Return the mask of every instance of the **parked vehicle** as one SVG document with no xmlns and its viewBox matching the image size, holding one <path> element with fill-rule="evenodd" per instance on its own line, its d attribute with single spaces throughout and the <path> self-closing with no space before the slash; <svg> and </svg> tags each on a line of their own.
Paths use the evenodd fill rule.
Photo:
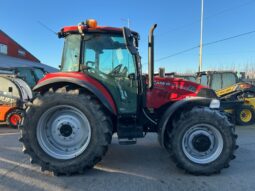
<svg viewBox="0 0 255 191">
<path fill-rule="evenodd" d="M 142 138 L 149 132 L 158 133 L 160 144 L 165 147 L 179 167 L 190 173 L 198 175 L 207 175 L 219 172 L 234 158 L 234 151 L 237 147 L 236 142 L 237 137 L 234 133 L 234 127 L 224 113 L 220 111 L 220 103 L 214 91 L 199 84 L 176 78 L 166 78 L 154 75 L 154 43 L 153 32 L 157 25 L 151 26 L 149 38 L 149 54 L 148 75 L 142 75 L 142 68 L 138 48 L 139 34 L 125 27 L 121 28 L 104 27 L 98 26 L 95 20 L 90 20 L 77 26 L 65 27 L 59 32 L 59 37 L 65 39 L 61 68 L 61 72 L 48 74 L 33 88 L 37 93 L 35 99 L 31 100 L 22 125 L 22 136 L 20 140 L 24 146 L 24 152 L 31 156 L 31 162 L 41 166 L 42 170 L 52 171 L 57 175 L 62 174 L 67 175 L 84 172 L 100 161 L 105 154 L 112 138 L 112 134 L 116 132 L 121 144 L 134 144 L 137 138 Z"/>
<path fill-rule="evenodd" d="M 41 78 L 43 78 L 46 73 L 43 68 L 37 67 L 6 67 L 4 68 L 0 68 L 0 85 L 1 83 L 0 90 L 0 122 L 6 122 L 9 127 L 17 128 L 21 121 L 23 117 L 24 111 L 24 103 L 33 98 L 31 90 Z"/>
<path fill-rule="evenodd" d="M 19 78 L 23 79 L 32 89 L 40 79 L 44 77 L 47 72 L 42 68 L 40 67 L 7 67 L 5 68 L 0 68 L 0 76 L 6 76 L 11 75 L 16 77 Z"/>
<path fill-rule="evenodd" d="M 240 125 L 247 125 L 251 124 L 255 122 L 255 86 L 247 82 L 243 82 L 244 78 L 238 76 L 238 73 L 231 71 L 208 71 L 206 72 L 201 72 L 197 74 L 197 79 L 201 84 L 209 87 L 215 90 L 216 93 L 219 98 L 224 101 L 234 101 L 241 102 L 244 104 L 239 104 L 228 111 L 235 115 L 236 122 Z"/>
<path fill-rule="evenodd" d="M 0 92 L 0 121 L 2 122 L 6 122 L 8 126 L 13 128 L 17 128 L 21 121 L 23 117 L 24 111 L 24 103 L 31 99 L 32 99 L 32 92 L 29 86 L 21 79 L 16 77 L 9 74 L 7 75 L 9 76 L 1 76 L 0 74 L 0 85 L 1 83 Z"/>
</svg>

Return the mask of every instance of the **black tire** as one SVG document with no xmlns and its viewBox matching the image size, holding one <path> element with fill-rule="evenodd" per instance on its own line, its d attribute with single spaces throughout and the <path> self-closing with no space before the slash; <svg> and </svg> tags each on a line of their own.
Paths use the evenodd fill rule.
<svg viewBox="0 0 255 191">
<path fill-rule="evenodd" d="M 239 125 L 244 126 L 253 124 L 255 121 L 255 112 L 253 107 L 249 105 L 242 105 L 242 106 L 236 109 L 235 114 L 236 123 Z M 248 115 L 247 113 L 248 111 Z"/>
<path fill-rule="evenodd" d="M 179 168 L 186 170 L 186 172 L 197 175 L 208 175 L 220 172 L 224 167 L 228 167 L 230 160 L 235 158 L 234 151 L 237 147 L 236 142 L 237 135 L 234 134 L 234 126 L 226 119 L 228 118 L 218 111 L 207 108 L 193 108 L 192 110 L 181 114 L 180 118 L 175 122 L 171 131 L 167 133 L 170 143 L 169 150 L 171 155 L 173 159 Z"/>
<path fill-rule="evenodd" d="M 13 109 L 15 110 L 11 110 L 7 115 L 6 118 L 6 122 L 9 127 L 14 128 L 18 128 L 18 127 L 22 120 L 24 116 L 24 111 L 20 109 Z M 15 118 L 17 119 L 12 119 Z"/>
<path fill-rule="evenodd" d="M 43 95 L 39 95 L 33 102 L 31 106 L 27 109 L 22 128 L 22 134 L 20 140 L 24 146 L 23 152 L 31 156 L 31 163 L 34 163 L 40 166 L 42 171 L 46 170 L 51 171 L 56 175 L 67 175 L 84 173 L 87 169 L 92 167 L 102 159 L 107 150 L 112 138 L 112 126 L 110 118 L 105 113 L 100 103 L 91 94 L 79 94 L 79 89 L 66 91 L 66 87 L 58 89 L 56 92 L 49 92 Z M 60 159 L 57 155 L 53 155 L 45 149 L 46 147 L 41 144 L 43 137 L 39 132 L 43 131 L 41 125 L 40 118 L 52 108 L 58 107 L 56 106 L 63 105 L 67 107 L 71 107 L 82 113 L 88 119 L 90 130 L 90 139 L 87 138 L 88 144 L 82 152 L 69 158 Z M 58 115 L 58 119 L 61 119 L 61 114 Z M 54 122 L 46 122 L 50 124 Z M 55 128 L 52 124 L 51 128 Z M 50 144 L 46 140 L 45 143 Z M 60 156 L 65 156 L 64 154 Z M 50 120 L 54 120 L 54 118 Z"/>
</svg>

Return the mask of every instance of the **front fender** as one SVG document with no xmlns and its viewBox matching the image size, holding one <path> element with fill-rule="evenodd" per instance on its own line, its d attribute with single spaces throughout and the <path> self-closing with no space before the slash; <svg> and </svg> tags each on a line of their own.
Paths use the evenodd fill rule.
<svg viewBox="0 0 255 191">
<path fill-rule="evenodd" d="M 165 147 L 165 133 L 169 120 L 173 120 L 173 118 L 176 113 L 176 112 L 185 110 L 185 108 L 191 108 L 196 106 L 203 107 L 210 107 L 211 102 L 213 99 L 202 97 L 191 97 L 193 98 L 189 98 L 178 101 L 169 106 L 168 108 L 163 115 L 159 122 L 159 126 L 158 124 L 159 129 L 158 136 L 160 144 L 163 147 Z"/>
<path fill-rule="evenodd" d="M 99 82 L 95 79 L 84 75 L 75 73 L 75 74 L 71 76 L 72 75 L 65 74 L 65 76 L 61 76 L 60 73 L 51 73 L 53 74 L 46 75 L 46 77 L 41 80 L 33 89 L 33 91 L 41 92 L 55 85 L 62 83 L 64 83 L 76 85 L 86 89 L 87 90 L 96 96 L 100 101 L 109 111 L 115 115 L 117 114 L 116 104 L 115 103 L 109 91 Z"/>
</svg>

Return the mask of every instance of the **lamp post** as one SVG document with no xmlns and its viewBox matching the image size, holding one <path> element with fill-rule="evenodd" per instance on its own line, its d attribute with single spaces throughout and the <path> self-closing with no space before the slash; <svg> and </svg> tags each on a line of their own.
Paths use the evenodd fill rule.
<svg viewBox="0 0 255 191">
<path fill-rule="evenodd" d="M 204 0 L 201 0 L 201 17 L 200 32 L 200 38 L 199 53 L 199 66 L 198 71 L 201 72 L 202 70 L 202 61 L 203 45 L 203 23 L 204 7 Z"/>
</svg>

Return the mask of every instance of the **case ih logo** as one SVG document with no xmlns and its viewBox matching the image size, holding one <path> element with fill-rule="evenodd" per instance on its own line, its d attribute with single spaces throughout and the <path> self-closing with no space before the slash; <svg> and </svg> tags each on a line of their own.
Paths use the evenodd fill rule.
<svg viewBox="0 0 255 191">
<path fill-rule="evenodd" d="M 187 91 L 196 92 L 196 87 L 190 85 L 188 86 L 177 85 L 173 83 L 167 82 L 158 81 L 154 81 L 155 86 L 156 85 L 165 86 L 170 86 L 185 90 Z"/>
<path fill-rule="evenodd" d="M 175 84 L 172 84 L 169 82 L 155 81 L 154 82 L 155 85 L 170 86 L 175 86 Z"/>
</svg>

